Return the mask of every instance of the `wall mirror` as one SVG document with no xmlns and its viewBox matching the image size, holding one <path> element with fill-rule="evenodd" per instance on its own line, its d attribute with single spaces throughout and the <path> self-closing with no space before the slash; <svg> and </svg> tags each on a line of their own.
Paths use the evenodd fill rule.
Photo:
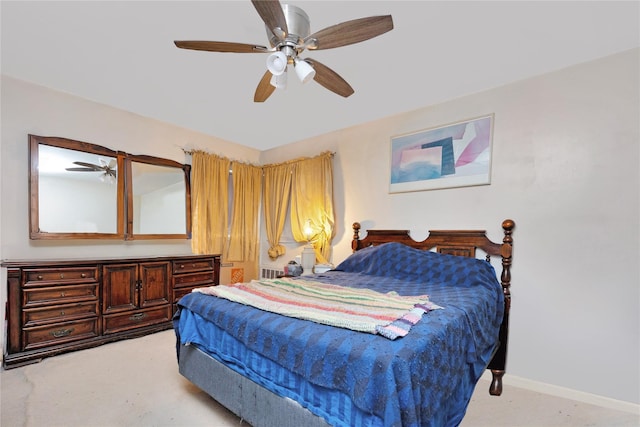
<svg viewBox="0 0 640 427">
<path fill-rule="evenodd" d="M 190 228 L 190 201 L 189 166 L 168 160 L 146 156 L 129 156 L 126 161 L 128 174 L 131 178 L 127 201 L 128 213 L 127 233 L 129 237 L 134 239 L 145 238 L 187 238 Z"/>
<path fill-rule="evenodd" d="M 63 138 L 29 135 L 30 173 L 30 239 L 184 239 L 191 237 L 189 174 L 190 167 L 171 160 L 147 156 L 134 156 L 97 145 Z"/>
</svg>

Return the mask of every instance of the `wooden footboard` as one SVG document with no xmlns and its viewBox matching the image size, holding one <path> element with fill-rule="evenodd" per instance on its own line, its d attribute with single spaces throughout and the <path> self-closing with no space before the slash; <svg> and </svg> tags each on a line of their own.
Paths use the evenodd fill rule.
<svg viewBox="0 0 640 427">
<path fill-rule="evenodd" d="M 353 224 L 353 231 L 352 250 L 356 251 L 369 246 L 392 242 L 398 242 L 422 250 L 434 250 L 441 253 L 475 258 L 478 249 L 485 253 L 486 262 L 490 262 L 492 256 L 500 256 L 502 261 L 502 271 L 500 277 L 504 298 L 504 315 L 500 329 L 498 346 L 495 354 L 488 366 L 492 373 L 493 378 L 489 391 L 491 395 L 502 395 L 502 378 L 505 372 L 508 343 L 508 335 L 509 317 L 511 306 L 511 295 L 510 291 L 513 244 L 512 234 L 515 227 L 515 222 L 509 218 L 502 222 L 504 237 L 501 243 L 496 243 L 487 238 L 485 230 L 430 230 L 427 238 L 419 242 L 414 240 L 410 237 L 409 230 L 368 230 L 365 238 L 361 239 L 359 235 L 361 225 L 357 222 Z"/>
</svg>

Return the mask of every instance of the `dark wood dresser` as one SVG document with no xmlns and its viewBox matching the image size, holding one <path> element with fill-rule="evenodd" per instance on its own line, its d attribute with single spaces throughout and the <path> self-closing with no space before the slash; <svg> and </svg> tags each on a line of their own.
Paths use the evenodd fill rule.
<svg viewBox="0 0 640 427">
<path fill-rule="evenodd" d="M 3 364 L 5 369 L 39 361 L 43 358 L 66 352 L 98 346 L 108 342 L 137 337 L 172 327 L 171 319 L 179 299 L 194 288 L 219 284 L 220 255 L 188 256 L 93 260 L 25 261 L 4 261 L 2 266 L 7 268 L 7 320 L 6 347 Z"/>
</svg>

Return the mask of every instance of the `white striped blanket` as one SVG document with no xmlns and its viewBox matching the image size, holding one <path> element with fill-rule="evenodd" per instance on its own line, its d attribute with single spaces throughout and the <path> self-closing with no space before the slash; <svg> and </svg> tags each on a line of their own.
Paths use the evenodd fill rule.
<svg viewBox="0 0 640 427">
<path fill-rule="evenodd" d="M 347 329 L 381 335 L 392 340 L 407 335 L 413 325 L 419 321 L 424 313 L 441 307 L 429 301 L 428 295 L 412 296 L 401 296 L 394 292 L 382 293 L 367 289 L 360 289 L 312 281 L 282 278 L 278 279 L 254 280 L 247 283 L 239 283 L 227 286 L 214 286 L 194 289 L 194 292 L 200 292 L 258 308 L 267 311 L 283 315 Z"/>
</svg>

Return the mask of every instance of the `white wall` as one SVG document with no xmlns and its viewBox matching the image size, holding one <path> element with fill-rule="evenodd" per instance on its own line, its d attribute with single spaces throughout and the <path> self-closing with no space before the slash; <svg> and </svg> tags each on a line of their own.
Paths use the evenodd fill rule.
<svg viewBox="0 0 640 427">
<path fill-rule="evenodd" d="M 29 240 L 28 213 L 28 134 L 64 137 L 92 143 L 134 154 L 152 155 L 185 163 L 185 155 L 181 149 L 200 149 L 243 161 L 255 163 L 259 160 L 259 151 L 253 149 L 106 106 L 24 82 L 3 75 L 1 82 L 1 128 L 0 237 L 0 260 L 33 259 L 94 258 L 174 255 L 191 254 L 191 240 L 107 241 L 89 240 L 55 241 Z M 6 269 L 0 269 L 0 316 L 3 320 L 6 296 Z"/>
<path fill-rule="evenodd" d="M 314 138 L 261 153 L 261 163 L 335 150 L 335 199 L 338 229 L 334 244 L 334 264 L 350 254 L 351 224 L 357 220 L 366 228 L 409 228 L 416 239 L 423 240 L 428 229 L 484 228 L 495 241 L 502 238 L 500 222 L 507 217 L 516 220 L 514 257 L 512 273 L 512 313 L 507 374 L 633 403 L 640 403 L 640 356 L 639 191 L 639 49 L 634 50 L 474 95 Z M 494 112 L 492 184 L 484 186 L 388 195 L 390 137 L 483 115 Z M 291 244 L 290 251 L 278 265 L 300 250 Z M 260 253 L 266 253 L 265 238 Z"/>
</svg>

